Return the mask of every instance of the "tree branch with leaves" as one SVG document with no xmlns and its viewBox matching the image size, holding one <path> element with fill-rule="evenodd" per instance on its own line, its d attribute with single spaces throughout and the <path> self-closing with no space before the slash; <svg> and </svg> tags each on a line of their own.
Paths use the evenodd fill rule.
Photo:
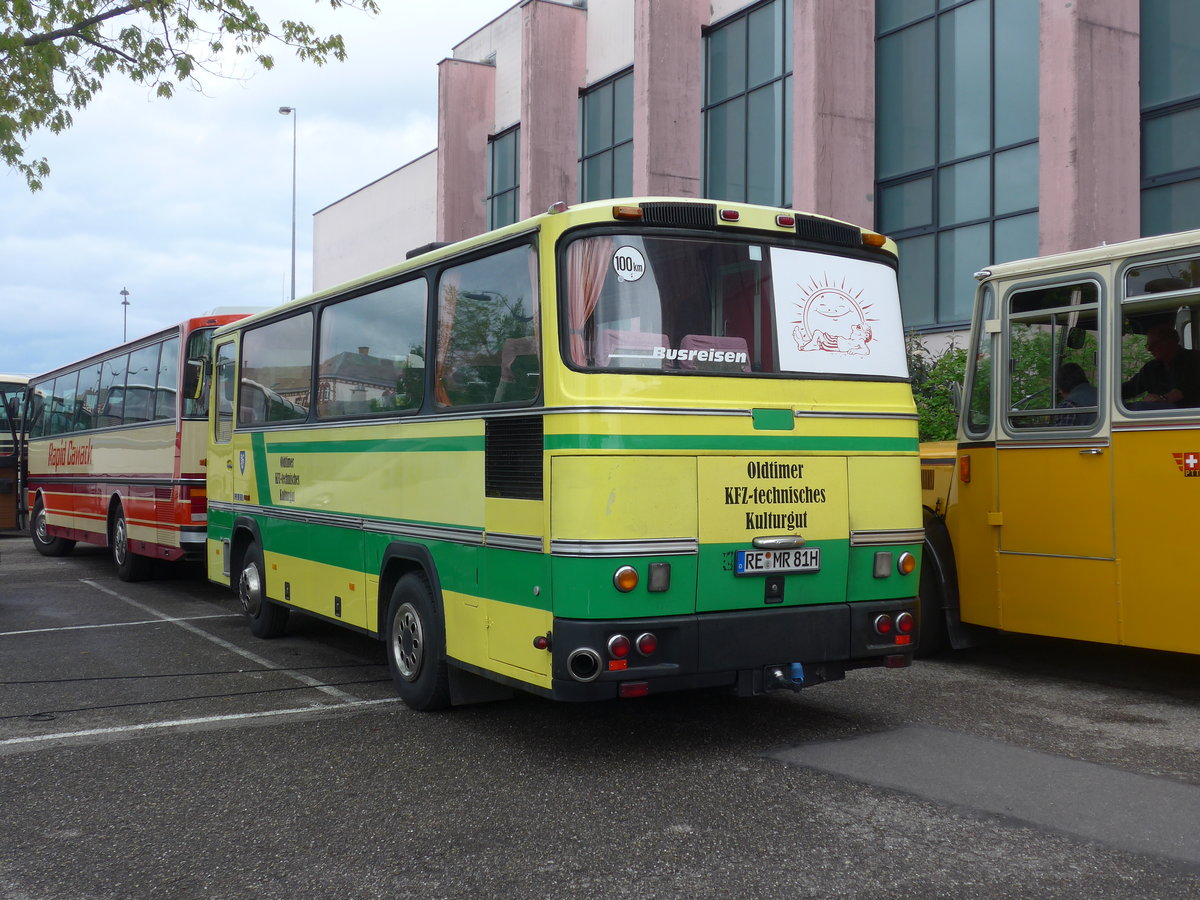
<svg viewBox="0 0 1200 900">
<path fill-rule="evenodd" d="M 241 56 L 269 71 L 276 61 L 270 51 L 277 47 L 293 50 L 299 59 L 319 65 L 347 58 L 342 35 L 321 36 L 311 25 L 288 19 L 269 24 L 249 0 L 0 0 L 0 160 L 23 175 L 31 191 L 40 189 L 50 170 L 47 159 L 27 159 L 26 144 L 35 131 L 46 129 L 59 134 L 73 125 L 73 112 L 84 109 L 114 74 L 148 86 L 160 98 L 170 98 L 181 83 L 199 89 L 201 73 L 223 76 L 222 60 Z M 377 14 L 377 0 L 314 0 L 318 2 Z"/>
</svg>

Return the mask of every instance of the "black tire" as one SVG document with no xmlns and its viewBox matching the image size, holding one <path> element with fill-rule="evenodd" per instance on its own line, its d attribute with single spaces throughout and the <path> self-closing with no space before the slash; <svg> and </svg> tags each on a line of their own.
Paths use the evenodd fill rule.
<svg viewBox="0 0 1200 900">
<path fill-rule="evenodd" d="M 34 545 L 40 554 L 49 557 L 59 557 L 69 554 L 77 542 L 66 538 L 49 536 L 47 530 L 46 514 L 40 497 L 35 503 L 30 522 L 30 533 Z"/>
<path fill-rule="evenodd" d="M 153 559 L 134 553 L 129 545 L 128 525 L 122 508 L 118 506 L 109 526 L 109 544 L 112 559 L 120 579 L 126 582 L 134 582 L 143 581 L 149 578 L 153 567 Z"/>
<path fill-rule="evenodd" d="M 398 693 L 407 706 L 415 710 L 428 711 L 443 709 L 450 705 L 449 673 L 446 661 L 444 625 L 439 606 L 435 601 L 425 573 L 414 572 L 403 576 L 393 590 L 383 630 L 389 668 Z"/>
<path fill-rule="evenodd" d="M 930 657 L 946 651 L 950 645 L 946 618 L 944 586 L 941 582 L 940 568 L 927 542 L 923 551 L 922 569 L 920 578 L 917 623 L 916 657 Z"/>
<path fill-rule="evenodd" d="M 290 610 L 267 599 L 265 588 L 265 568 L 261 551 L 256 544 L 251 543 L 244 553 L 236 587 L 243 612 L 245 613 L 250 630 L 255 636 L 266 639 L 278 637 L 285 633 Z"/>
</svg>

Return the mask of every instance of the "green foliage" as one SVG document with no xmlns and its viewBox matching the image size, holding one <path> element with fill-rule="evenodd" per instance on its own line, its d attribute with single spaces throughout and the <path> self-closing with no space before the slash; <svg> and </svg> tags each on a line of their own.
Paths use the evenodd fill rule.
<svg viewBox="0 0 1200 900">
<path fill-rule="evenodd" d="M 952 396 L 952 384 L 962 385 L 967 359 L 967 351 L 952 344 L 939 355 L 934 355 L 924 344 L 914 331 L 906 335 L 906 348 L 914 396 L 919 414 L 919 437 L 921 441 L 953 440 L 956 436 L 957 417 Z"/>
<path fill-rule="evenodd" d="M 105 79 L 117 74 L 150 87 L 157 96 L 169 99 L 179 82 L 199 87 L 199 73 L 219 74 L 219 57 L 226 53 L 249 57 L 266 70 L 272 68 L 275 60 L 263 47 L 274 43 L 293 49 L 299 59 L 321 65 L 331 59 L 341 61 L 347 56 L 341 35 L 320 36 L 309 24 L 284 19 L 276 27 L 264 20 L 249 0 L 6 0 L 0 0 L 0 160 L 23 175 L 32 191 L 40 189 L 50 170 L 46 159 L 27 160 L 25 143 L 34 132 L 45 128 L 57 134 L 72 126 L 72 111 L 84 109 L 101 88 Z M 319 0 L 334 8 L 349 7 L 377 14 L 377 0 Z"/>
</svg>

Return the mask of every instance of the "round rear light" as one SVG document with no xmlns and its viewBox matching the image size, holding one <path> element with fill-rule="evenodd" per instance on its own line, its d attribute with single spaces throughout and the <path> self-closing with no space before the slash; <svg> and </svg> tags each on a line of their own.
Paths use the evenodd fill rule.
<svg viewBox="0 0 1200 900">
<path fill-rule="evenodd" d="M 910 552 L 907 551 L 900 554 L 897 561 L 897 569 L 900 574 L 905 575 L 911 574 L 916 568 L 917 562 L 915 556 Z"/>
<path fill-rule="evenodd" d="M 895 625 L 898 632 L 902 634 L 911 634 L 914 627 L 914 618 L 910 612 L 902 612 L 895 618 Z"/>
<path fill-rule="evenodd" d="M 625 565 L 618 568 L 614 574 L 613 579 L 614 584 L 617 589 L 622 592 L 630 592 L 637 586 L 639 579 L 637 571 L 631 566 Z"/>
<path fill-rule="evenodd" d="M 636 646 L 639 653 L 644 656 L 649 656 L 656 652 L 658 647 L 658 639 L 654 634 L 648 633 L 643 633 L 636 639 Z"/>
<path fill-rule="evenodd" d="M 886 614 L 880 614 L 874 620 L 873 625 L 876 632 L 881 635 L 889 635 L 893 630 L 893 622 L 891 616 Z"/>
<path fill-rule="evenodd" d="M 618 634 L 610 637 L 608 641 L 607 648 L 610 656 L 616 659 L 624 659 L 628 657 L 631 647 L 631 643 L 628 637 L 622 634 Z"/>
</svg>

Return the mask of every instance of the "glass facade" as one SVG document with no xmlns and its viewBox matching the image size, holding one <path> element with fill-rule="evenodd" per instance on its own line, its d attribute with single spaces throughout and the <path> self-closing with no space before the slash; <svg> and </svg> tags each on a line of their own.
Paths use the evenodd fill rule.
<svg viewBox="0 0 1200 900">
<path fill-rule="evenodd" d="M 1200 26 L 1200 5 L 1193 0 L 1142 0 L 1140 9 L 1141 23 L 1142 199 L 1141 208 L 1142 234 L 1148 236 L 1200 227 L 1200 46 L 1195 37 Z"/>
<path fill-rule="evenodd" d="M 633 72 L 626 72 L 591 88 L 581 97 L 580 106 L 580 200 L 585 201 L 632 195 L 633 153 Z"/>
<path fill-rule="evenodd" d="M 713 28 L 705 37 L 704 176 L 705 197 L 786 207 L 791 204 L 792 29 L 791 0 L 774 0 L 756 5 Z"/>
<path fill-rule="evenodd" d="M 965 324 L 969 320 L 975 285 L 973 273 L 989 264 L 1038 254 L 1038 69 L 1039 13 L 1037 0 L 876 0 L 876 227 L 898 241 L 901 254 L 901 289 L 907 326 L 923 327 Z"/>
<path fill-rule="evenodd" d="M 491 138 L 488 147 L 488 169 L 489 173 L 487 203 L 488 229 L 498 228 L 519 221 L 519 128 L 515 127 Z"/>
</svg>

